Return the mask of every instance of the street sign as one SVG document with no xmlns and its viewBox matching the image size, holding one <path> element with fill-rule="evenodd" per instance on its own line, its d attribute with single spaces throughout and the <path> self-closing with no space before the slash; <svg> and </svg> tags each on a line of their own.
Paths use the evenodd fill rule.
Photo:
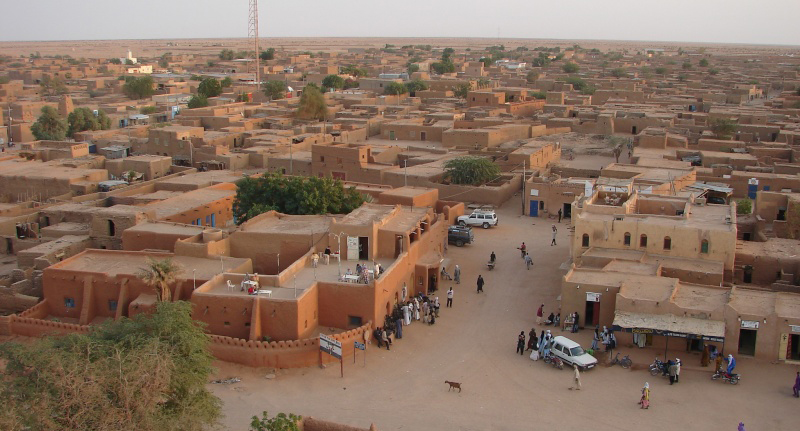
<svg viewBox="0 0 800 431">
<path fill-rule="evenodd" d="M 364 343 L 356 342 L 355 341 L 354 345 L 356 349 L 365 350 L 366 350 L 366 346 Z"/>
<path fill-rule="evenodd" d="M 342 344 L 334 339 L 323 334 L 320 334 L 320 351 L 328 354 L 338 359 L 342 359 Z"/>
</svg>

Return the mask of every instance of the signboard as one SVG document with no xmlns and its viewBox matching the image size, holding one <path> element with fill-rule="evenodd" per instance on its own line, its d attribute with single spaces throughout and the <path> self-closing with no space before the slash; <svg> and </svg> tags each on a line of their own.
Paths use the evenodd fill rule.
<svg viewBox="0 0 800 431">
<path fill-rule="evenodd" d="M 366 350 L 366 346 L 364 343 L 358 342 L 354 342 L 354 347 L 357 349 L 362 350 Z"/>
<path fill-rule="evenodd" d="M 600 300 L 601 294 L 597 293 L 587 292 L 586 295 L 586 301 L 589 302 L 600 302 Z"/>
<path fill-rule="evenodd" d="M 539 190 L 537 189 L 531 189 L 530 191 L 530 195 L 533 196 L 539 196 Z"/>
<path fill-rule="evenodd" d="M 338 359 L 342 359 L 342 346 L 341 342 L 337 341 L 330 337 L 320 334 L 319 345 L 320 343 L 320 351 L 328 354 Z"/>
<path fill-rule="evenodd" d="M 741 323 L 740 327 L 744 329 L 758 329 L 759 327 L 759 321 L 754 321 L 742 320 Z"/>
<path fill-rule="evenodd" d="M 648 328 L 623 328 L 617 325 L 614 325 L 610 328 L 614 331 L 618 331 L 639 334 L 649 334 L 663 336 L 675 337 L 689 339 L 696 339 L 713 342 L 724 342 L 724 337 L 710 336 L 705 335 L 684 333 Z"/>
<path fill-rule="evenodd" d="M 796 325 L 789 325 L 790 327 L 791 332 L 795 332 L 800 333 L 800 326 Z"/>
</svg>

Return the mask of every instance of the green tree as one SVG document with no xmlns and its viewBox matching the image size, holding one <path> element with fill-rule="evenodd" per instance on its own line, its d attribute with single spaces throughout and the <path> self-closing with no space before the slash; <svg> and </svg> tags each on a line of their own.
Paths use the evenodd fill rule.
<svg viewBox="0 0 800 431">
<path fill-rule="evenodd" d="M 541 100 L 546 99 L 546 92 L 542 91 L 532 91 L 528 92 L 529 96 L 538 100 Z"/>
<path fill-rule="evenodd" d="M 452 48 L 448 47 L 443 50 L 442 59 L 443 62 L 448 62 L 450 61 L 452 56 L 455 52 L 456 51 Z"/>
<path fill-rule="evenodd" d="M 494 163 L 488 159 L 482 157 L 468 156 L 464 156 L 448 160 L 444 165 L 445 171 L 444 178 L 455 184 L 480 186 L 499 177 L 500 173 L 499 167 Z"/>
<path fill-rule="evenodd" d="M 49 75 L 45 75 L 41 81 L 40 86 L 42 90 L 45 94 L 50 96 L 67 94 L 69 91 L 65 84 L 64 80 L 57 76 L 51 78 Z"/>
<path fill-rule="evenodd" d="M 526 78 L 527 83 L 533 83 L 539 78 L 540 74 L 538 71 L 532 70 L 527 73 Z"/>
<path fill-rule="evenodd" d="M 736 211 L 738 215 L 749 215 L 752 211 L 752 200 L 748 198 L 744 198 L 736 201 Z"/>
<path fill-rule="evenodd" d="M 134 77 L 126 82 L 123 87 L 123 93 L 131 99 L 139 99 L 148 98 L 152 96 L 154 92 L 154 82 L 152 77 L 148 76 L 144 76 L 142 77 Z"/>
<path fill-rule="evenodd" d="M 273 48 L 269 48 L 266 50 L 261 52 L 259 56 L 260 59 L 265 61 L 272 60 L 275 58 L 275 49 Z"/>
<path fill-rule="evenodd" d="M 712 75 L 717 75 L 719 72 L 719 70 L 715 68 L 710 68 L 708 71 L 709 74 Z"/>
<path fill-rule="evenodd" d="M 340 180 L 327 177 L 304 177 L 284 176 L 277 173 L 266 173 L 262 176 L 255 178 L 247 177 L 237 181 L 237 194 L 233 205 L 233 209 L 237 222 L 241 223 L 264 212 L 274 210 L 287 214 L 345 214 L 351 212 L 363 204 L 365 198 L 354 187 L 346 188 Z"/>
<path fill-rule="evenodd" d="M 208 97 L 201 93 L 197 93 L 191 97 L 187 105 L 189 109 L 192 109 L 206 107 L 209 105 Z"/>
<path fill-rule="evenodd" d="M 409 63 L 407 69 L 407 73 L 410 75 L 420 70 L 420 66 L 418 64 L 414 63 Z"/>
<path fill-rule="evenodd" d="M 438 74 L 452 73 L 455 72 L 455 66 L 453 62 L 448 60 L 449 61 L 436 62 L 431 65 L 431 69 Z"/>
<path fill-rule="evenodd" d="M 74 134 L 80 132 L 90 130 L 106 130 L 110 128 L 110 119 L 103 110 L 98 110 L 98 115 L 95 115 L 92 110 L 84 107 L 79 107 L 69 114 L 67 119 L 68 125 L 67 136 L 74 137 Z"/>
<path fill-rule="evenodd" d="M 112 319 L 86 333 L 44 338 L 28 343 L 4 343 L 0 349 L 0 355 L 6 364 L 0 380 L 0 396 L 3 400 L 0 426 L 7 430 L 39 430 L 62 431 L 85 430 L 118 430 L 122 431 L 157 430 L 199 431 L 213 427 L 221 416 L 221 401 L 205 388 L 212 370 L 212 357 L 208 349 L 209 338 L 191 317 L 192 305 L 183 301 L 174 303 L 157 303 L 154 313 L 141 313 L 132 318 Z"/>
<path fill-rule="evenodd" d="M 366 77 L 368 74 L 366 70 L 353 65 L 349 65 L 341 68 L 341 73 L 343 74 L 350 75 L 356 78 L 362 77 Z"/>
<path fill-rule="evenodd" d="M 484 67 L 491 67 L 493 63 L 493 61 L 491 57 L 482 57 L 478 60 L 484 64 Z"/>
<path fill-rule="evenodd" d="M 655 73 L 659 75 L 665 75 L 667 72 L 668 71 L 666 67 L 658 67 L 655 69 Z"/>
<path fill-rule="evenodd" d="M 292 414 L 279 413 L 274 418 L 269 418 L 268 414 L 265 410 L 262 414 L 262 418 L 253 415 L 250 427 L 250 431 L 299 431 L 300 429 L 298 423 L 303 417 Z"/>
<path fill-rule="evenodd" d="M 285 98 L 287 89 L 286 85 L 283 81 L 271 80 L 263 83 L 263 90 L 265 95 L 271 100 L 279 100 Z"/>
<path fill-rule="evenodd" d="M 357 88 L 360 86 L 359 82 L 355 80 L 349 78 L 345 80 L 343 89 Z"/>
<path fill-rule="evenodd" d="M 610 71 L 610 75 L 614 77 L 620 78 L 627 77 L 628 75 L 626 70 L 622 68 L 615 68 Z"/>
<path fill-rule="evenodd" d="M 61 141 L 65 139 L 67 134 L 67 123 L 64 119 L 60 117 L 56 109 L 50 106 L 44 106 L 41 110 L 41 114 L 34 124 L 31 126 L 31 130 L 34 136 L 37 140 L 50 140 Z"/>
<path fill-rule="evenodd" d="M 324 120 L 327 115 L 327 105 L 323 94 L 316 86 L 308 85 L 303 90 L 296 114 L 298 118 L 309 120 L 314 119 L 320 121 Z"/>
<path fill-rule="evenodd" d="M 699 66 L 702 67 L 708 67 L 709 65 L 709 61 L 705 58 L 704 58 L 699 61 Z"/>
<path fill-rule="evenodd" d="M 465 83 L 459 85 L 453 89 L 454 93 L 455 96 L 463 99 L 467 99 L 466 98 L 468 94 L 470 90 L 471 92 L 471 87 L 469 84 Z"/>
<path fill-rule="evenodd" d="M 714 118 L 709 121 L 709 126 L 711 130 L 714 134 L 716 138 L 721 139 L 726 139 L 731 137 L 738 130 L 739 126 L 737 122 L 733 120 L 724 118 Z"/>
<path fill-rule="evenodd" d="M 578 72 L 580 68 L 577 64 L 571 62 L 567 62 L 562 66 L 562 70 L 566 73 L 574 73 Z"/>
<path fill-rule="evenodd" d="M 224 49 L 220 52 L 219 57 L 219 59 L 226 61 L 230 61 L 235 59 L 236 55 L 236 53 L 232 50 L 228 49 Z"/>
<path fill-rule="evenodd" d="M 399 95 L 407 93 L 407 88 L 403 84 L 395 82 L 391 82 L 384 88 L 384 93 L 388 95 Z"/>
<path fill-rule="evenodd" d="M 152 114 L 157 112 L 157 108 L 158 107 L 150 105 L 152 106 L 145 106 L 141 108 L 140 109 L 140 113 L 144 115 L 147 115 Z"/>
<path fill-rule="evenodd" d="M 146 267 L 141 269 L 137 274 L 138 277 L 154 290 L 158 301 L 171 302 L 171 294 L 170 285 L 174 283 L 178 274 L 182 273 L 182 268 L 177 264 L 168 258 L 162 260 L 150 258 L 148 258 Z"/>
<path fill-rule="evenodd" d="M 423 81 L 418 79 L 405 83 L 406 90 L 410 93 L 414 93 L 418 91 L 423 91 L 428 89 L 428 85 Z"/>
<path fill-rule="evenodd" d="M 214 78 L 205 78 L 198 86 L 198 93 L 203 95 L 209 98 L 219 96 L 222 92 L 222 86 L 218 80 Z"/>
<path fill-rule="evenodd" d="M 232 79 L 228 76 L 223 79 L 220 84 L 221 84 L 222 88 L 228 88 L 232 87 L 233 83 Z"/>
<path fill-rule="evenodd" d="M 322 80 L 322 84 L 323 88 L 334 89 L 342 89 L 344 86 L 345 80 L 341 77 L 337 75 L 332 74 L 327 76 Z"/>
<path fill-rule="evenodd" d="M 693 67 L 691 63 L 687 61 L 682 64 L 682 69 L 687 70 L 691 70 Z"/>
<path fill-rule="evenodd" d="M 112 58 L 107 61 L 112 64 L 116 64 L 118 65 L 122 64 L 122 61 L 118 58 Z"/>
</svg>

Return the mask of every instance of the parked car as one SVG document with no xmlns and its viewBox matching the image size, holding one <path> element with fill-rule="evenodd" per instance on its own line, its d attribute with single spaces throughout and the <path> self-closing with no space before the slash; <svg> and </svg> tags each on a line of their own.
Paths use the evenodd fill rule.
<svg viewBox="0 0 800 431">
<path fill-rule="evenodd" d="M 492 226 L 497 226 L 499 221 L 499 220 L 494 210 L 476 210 L 471 214 L 458 217 L 457 222 L 460 226 L 480 226 L 486 229 Z"/>
<path fill-rule="evenodd" d="M 474 242 L 474 235 L 471 227 L 465 226 L 456 226 L 450 226 L 448 232 L 448 243 L 456 245 L 458 247 Z"/>
<path fill-rule="evenodd" d="M 571 365 L 575 364 L 582 370 L 587 370 L 597 366 L 597 359 L 585 352 L 579 344 L 563 336 L 558 336 L 553 339 L 553 343 L 551 348 L 551 352 L 560 358 L 566 363 Z"/>
</svg>

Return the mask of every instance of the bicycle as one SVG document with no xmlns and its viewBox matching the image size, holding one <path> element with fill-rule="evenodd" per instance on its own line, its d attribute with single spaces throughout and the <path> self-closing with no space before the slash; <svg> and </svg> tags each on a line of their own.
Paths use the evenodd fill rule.
<svg viewBox="0 0 800 431">
<path fill-rule="evenodd" d="M 619 357 L 620 354 L 619 351 L 611 362 L 610 365 L 611 366 L 619 364 L 622 368 L 627 369 L 631 367 L 632 365 L 632 360 L 628 357 L 630 356 L 626 355 L 621 359 Z"/>
</svg>

